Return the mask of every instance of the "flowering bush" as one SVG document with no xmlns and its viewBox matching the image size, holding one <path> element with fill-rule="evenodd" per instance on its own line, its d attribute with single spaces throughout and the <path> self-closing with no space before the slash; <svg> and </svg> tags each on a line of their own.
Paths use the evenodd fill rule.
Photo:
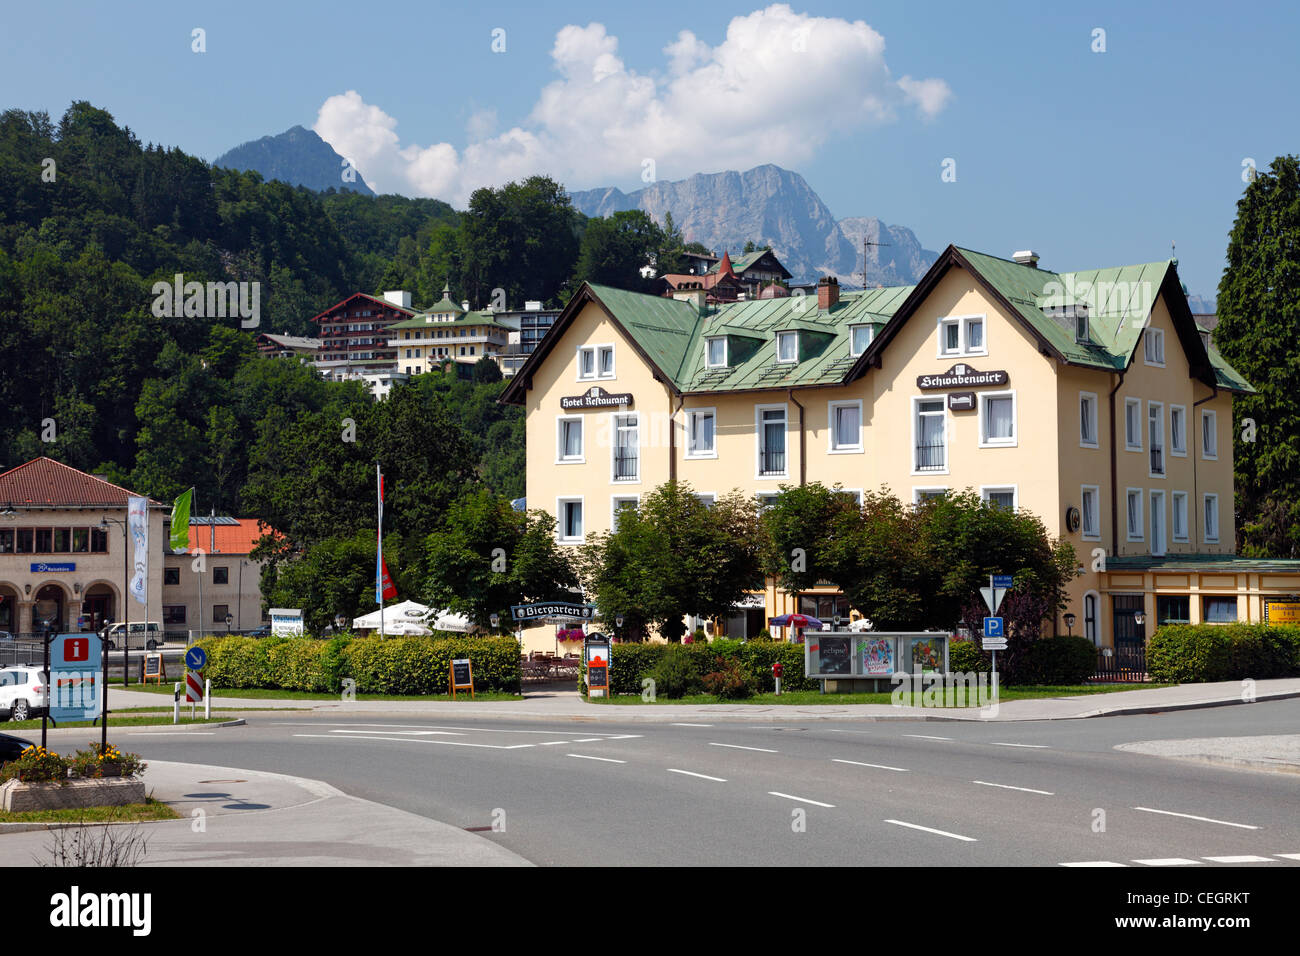
<svg viewBox="0 0 1300 956">
<path fill-rule="evenodd" d="M 55 782 L 66 783 L 69 764 L 63 757 L 42 747 L 34 745 L 23 750 L 18 758 L 6 764 L 0 772 L 0 778 L 6 781 L 15 778 L 23 782 Z"/>
<path fill-rule="evenodd" d="M 142 774 L 147 767 L 138 754 L 122 752 L 109 743 L 101 754 L 97 744 L 91 742 L 88 750 L 78 750 L 68 762 L 73 772 L 79 778 L 101 778 L 107 775 L 113 776 L 130 777 Z"/>
<path fill-rule="evenodd" d="M 557 638 L 561 643 L 580 642 L 585 640 L 585 632 L 580 628 L 558 631 Z"/>
</svg>

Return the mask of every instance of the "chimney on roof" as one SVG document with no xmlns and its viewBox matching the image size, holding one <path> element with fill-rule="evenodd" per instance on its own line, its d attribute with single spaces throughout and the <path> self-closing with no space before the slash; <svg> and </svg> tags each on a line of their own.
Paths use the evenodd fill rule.
<svg viewBox="0 0 1300 956">
<path fill-rule="evenodd" d="M 1039 260 L 1039 255 L 1035 252 L 1031 250 L 1016 251 L 1012 257 L 1014 262 L 1036 268 Z"/>
<path fill-rule="evenodd" d="M 680 285 L 672 294 L 674 300 L 687 302 L 693 305 L 699 315 L 705 315 L 707 308 L 707 291 L 703 288 L 702 283 L 692 282 Z"/>
<path fill-rule="evenodd" d="M 818 309 L 823 312 L 828 311 L 839 302 L 839 288 L 838 279 L 834 276 L 824 276 L 818 280 L 817 288 L 818 294 Z"/>
<path fill-rule="evenodd" d="M 383 294 L 385 301 L 400 308 L 409 309 L 412 307 L 412 293 L 408 291 L 394 290 L 396 291 L 385 291 Z"/>
</svg>

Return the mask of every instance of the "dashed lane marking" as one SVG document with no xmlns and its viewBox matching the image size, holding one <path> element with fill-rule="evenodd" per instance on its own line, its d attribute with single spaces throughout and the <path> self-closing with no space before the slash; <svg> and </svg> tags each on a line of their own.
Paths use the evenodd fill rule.
<svg viewBox="0 0 1300 956">
<path fill-rule="evenodd" d="M 727 782 L 724 778 L 720 778 L 699 773 L 673 768 L 667 768 L 667 772 L 690 776 L 717 782 Z"/>
<path fill-rule="evenodd" d="M 1262 862 L 1267 863 L 1278 862 L 1268 857 L 1256 855 L 1230 855 L 1228 856 L 1212 856 L 1203 858 L 1209 861 L 1219 863 L 1257 863 Z"/>
<path fill-rule="evenodd" d="M 1142 807 L 1134 807 L 1133 810 L 1172 816 L 1210 823 L 1252 830 L 1259 829 L 1257 826 L 1238 823 L 1171 811 Z"/>
<path fill-rule="evenodd" d="M 1081 862 L 1069 862 L 1058 864 L 1064 867 L 1126 867 L 1127 864 L 1110 861 L 1083 861 Z"/>
<path fill-rule="evenodd" d="M 1201 865 L 1201 861 L 1193 859 L 1173 857 L 1173 858 L 1139 859 L 1132 860 L 1133 863 L 1148 866 L 1174 866 Z"/>
<path fill-rule="evenodd" d="M 1023 748 L 1032 749 L 1052 749 L 1047 745 L 1040 745 L 1006 742 L 992 742 L 991 745 Z"/>
<path fill-rule="evenodd" d="M 768 791 L 769 795 L 792 800 L 801 803 L 806 803 L 826 808 L 834 808 L 835 805 L 830 804 L 794 795 L 773 791 Z"/>
<path fill-rule="evenodd" d="M 715 725 L 709 724 L 697 723 L 673 722 L 672 726 L 695 727 L 701 727 L 703 728 L 712 727 Z"/>
<path fill-rule="evenodd" d="M 1035 789 L 995 783 L 978 780 L 974 780 L 973 783 L 976 784 L 998 788 L 1018 791 L 1044 795 L 1056 795 L 1052 792 Z"/>
<path fill-rule="evenodd" d="M 916 734 L 904 734 L 901 736 L 922 739 L 939 740 L 950 741 L 954 738 L 947 737 Z"/>
<path fill-rule="evenodd" d="M 576 758 L 624 764 L 628 761 L 618 759 L 595 756 L 570 753 L 567 756 Z"/>
<path fill-rule="evenodd" d="M 709 745 L 714 746 L 751 751 L 770 753 L 779 753 L 779 751 L 772 749 L 712 742 Z"/>
<path fill-rule="evenodd" d="M 911 772 L 906 768 L 901 768 L 885 765 L 880 765 L 869 763 L 837 758 L 831 758 L 832 762 L 836 762 L 840 763 L 899 772 Z"/>
<path fill-rule="evenodd" d="M 966 842 L 979 842 L 976 838 L 966 836 L 899 820 L 888 819 L 884 822 L 904 827 L 934 834 Z"/>
<path fill-rule="evenodd" d="M 336 740 L 350 739 L 355 740 L 434 744 L 485 749 L 510 750 L 532 748 L 534 744 L 498 745 L 436 739 L 405 737 L 380 737 L 368 735 L 355 735 L 337 733 L 333 734 L 293 734 L 298 738 L 320 738 Z"/>
</svg>

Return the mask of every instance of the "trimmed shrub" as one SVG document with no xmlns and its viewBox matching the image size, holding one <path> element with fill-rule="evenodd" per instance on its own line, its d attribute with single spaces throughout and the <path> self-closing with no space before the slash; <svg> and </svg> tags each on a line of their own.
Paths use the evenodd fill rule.
<svg viewBox="0 0 1300 956">
<path fill-rule="evenodd" d="M 1152 680 L 1183 683 L 1275 678 L 1300 676 L 1300 625 L 1243 624 L 1226 625 L 1168 625 L 1158 628 L 1147 644 L 1147 668 Z"/>
<path fill-rule="evenodd" d="M 1029 643 L 1012 679 L 1017 684 L 1074 685 L 1082 683 L 1092 677 L 1096 670 L 1097 663 L 1095 646 L 1087 638 L 1075 636 L 1040 638 Z"/>
<path fill-rule="evenodd" d="M 984 653 L 978 641 L 971 640 L 955 640 L 950 643 L 949 652 L 949 670 L 957 673 L 986 672 L 991 671 L 991 662 L 988 655 Z"/>
<path fill-rule="evenodd" d="M 669 644 L 660 659 L 647 676 L 654 681 L 654 690 L 656 695 L 672 699 L 677 699 L 697 691 L 701 685 L 701 676 L 698 670 L 696 656 L 689 648 Z"/>
<path fill-rule="evenodd" d="M 644 644 L 616 644 L 611 647 L 610 694 L 641 694 L 643 678 L 656 679 L 656 694 L 671 697 L 654 673 L 668 654 L 678 654 L 689 672 L 685 678 L 690 686 L 700 686 L 704 675 L 717 669 L 716 658 L 735 659 L 748 684 L 757 692 L 774 691 L 772 664 L 779 660 L 783 665 L 783 690 L 817 690 L 820 683 L 804 678 L 803 646 L 775 641 L 740 641 L 720 639 L 710 644 L 690 645 Z"/>
<path fill-rule="evenodd" d="M 715 670 L 704 675 L 701 682 L 705 691 L 715 696 L 721 701 L 750 698 L 753 694 L 754 688 L 750 678 L 735 657 L 715 656 Z"/>
</svg>

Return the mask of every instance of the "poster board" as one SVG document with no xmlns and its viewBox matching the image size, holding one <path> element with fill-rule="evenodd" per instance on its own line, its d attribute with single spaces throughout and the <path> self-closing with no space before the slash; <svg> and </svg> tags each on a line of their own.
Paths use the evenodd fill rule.
<svg viewBox="0 0 1300 956">
<path fill-rule="evenodd" d="M 948 653 L 951 634 L 944 632 L 922 632 L 822 631 L 808 630 L 805 636 L 804 653 L 805 674 L 812 679 L 888 678 L 896 672 L 923 673 L 946 673 L 948 668 Z"/>
<path fill-rule="evenodd" d="M 164 660 L 162 653 L 146 653 L 143 664 L 143 680 L 154 679 L 156 683 L 160 683 L 166 677 Z"/>
<path fill-rule="evenodd" d="M 1300 624 L 1300 601 L 1293 600 L 1283 600 L 1265 599 L 1264 604 L 1264 624 Z"/>
<path fill-rule="evenodd" d="M 470 659 L 455 659 L 450 662 L 450 680 L 452 697 L 455 698 L 457 690 L 469 689 L 472 700 L 474 696 L 474 690 L 472 672 L 472 664 Z"/>
</svg>

